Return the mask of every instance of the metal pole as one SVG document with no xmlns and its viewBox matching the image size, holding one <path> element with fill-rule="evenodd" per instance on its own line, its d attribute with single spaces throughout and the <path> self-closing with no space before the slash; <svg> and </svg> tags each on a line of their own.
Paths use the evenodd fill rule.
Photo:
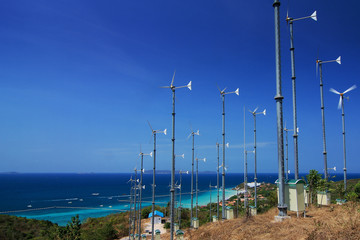
<svg viewBox="0 0 360 240">
<path fill-rule="evenodd" d="M 237 213 L 236 217 L 238 218 L 238 199 L 239 201 L 238 192 L 238 188 L 237 191 L 237 206 L 236 210 L 237 208 Z"/>
<path fill-rule="evenodd" d="M 341 95 L 342 105 L 342 126 L 343 144 L 343 150 L 344 166 L 344 170 L 343 168 L 344 174 L 344 188 L 345 192 L 347 188 L 347 177 L 346 170 L 347 172 L 346 165 L 346 153 L 345 136 L 345 119 L 344 106 L 344 102 L 343 95 Z"/>
<path fill-rule="evenodd" d="M 248 193 L 247 186 L 247 151 L 245 151 L 245 171 L 244 169 L 245 174 L 243 175 L 245 175 L 244 184 L 245 195 L 244 199 L 245 197 L 244 202 L 244 206 L 246 210 L 247 213 L 248 202 L 248 198 L 247 197 Z"/>
<path fill-rule="evenodd" d="M 193 227 L 192 223 L 193 215 L 193 195 L 194 189 L 193 191 L 194 182 L 193 184 L 194 178 L 194 132 L 192 132 L 193 141 L 192 142 L 192 166 L 191 183 L 191 203 L 190 216 L 191 214 L 190 219 L 190 227 Z"/>
<path fill-rule="evenodd" d="M 286 141 L 286 180 L 288 180 L 288 129 L 285 128 L 284 131 L 285 131 Z"/>
<path fill-rule="evenodd" d="M 130 200 L 129 207 L 130 205 L 129 210 L 129 240 L 130 240 L 131 233 L 132 221 L 132 195 L 133 189 L 132 191 L 133 186 L 133 182 L 131 177 L 130 182 Z"/>
<path fill-rule="evenodd" d="M 171 196 L 171 203 L 170 216 L 171 220 L 170 227 L 170 239 L 173 240 L 174 234 L 174 215 L 175 191 L 174 187 L 175 177 L 175 88 L 172 88 L 173 101 L 172 106 L 173 104 L 172 121 L 172 161 L 171 180 L 171 190 L 170 188 Z"/>
<path fill-rule="evenodd" d="M 226 211 L 224 211 L 225 207 L 226 207 L 225 198 L 225 94 L 226 93 L 222 94 L 223 111 L 222 114 L 222 129 L 223 147 L 223 158 L 222 167 L 223 165 L 222 172 L 222 219 L 225 220 L 226 218 Z"/>
<path fill-rule="evenodd" d="M 294 150 L 295 170 L 295 179 L 299 179 L 298 162 L 298 142 L 297 123 L 297 119 L 296 98 L 296 87 L 295 66 L 294 48 L 293 37 L 293 22 L 291 19 L 289 24 L 290 28 L 290 37 L 291 47 L 290 45 L 291 57 L 292 77 L 292 83 L 293 103 L 293 127 L 294 135 L 293 133 L 294 146 Z"/>
<path fill-rule="evenodd" d="M 138 240 L 141 240 L 141 217 L 142 201 L 142 192 L 143 172 L 143 158 L 144 154 L 142 153 L 140 153 L 141 157 L 141 171 L 140 176 L 139 193 L 139 207 L 138 222 L 139 220 L 138 227 L 138 231 L 139 235 Z"/>
<path fill-rule="evenodd" d="M 274 14 L 275 36 L 275 50 L 276 72 L 276 96 L 275 96 L 277 115 L 277 129 L 278 161 L 278 169 L 279 191 L 279 203 L 278 207 L 279 211 L 279 216 L 282 217 L 287 216 L 287 207 L 285 203 L 285 193 L 284 170 L 284 157 L 283 134 L 283 118 L 282 103 L 283 97 L 281 91 L 281 66 L 280 43 L 280 18 L 279 10 L 280 4 L 279 0 L 274 0 L 273 6 L 274 8 Z"/>
<path fill-rule="evenodd" d="M 255 191 L 254 201 L 255 205 L 255 209 L 257 209 L 257 166 L 256 143 L 256 114 L 255 112 L 253 113 L 254 119 L 254 165 L 255 163 L 254 170 L 254 179 L 255 187 L 254 191 Z"/>
<path fill-rule="evenodd" d="M 182 206 L 181 202 L 182 192 L 182 171 L 180 171 L 180 197 L 179 202 L 180 200 L 179 211 L 178 217 L 179 221 L 178 219 L 179 223 L 179 229 L 181 229 L 181 214 Z"/>
<path fill-rule="evenodd" d="M 323 89 L 322 70 L 322 64 L 320 60 L 319 65 L 320 83 L 320 88 L 321 104 L 321 108 L 322 124 L 323 142 L 323 148 L 324 166 L 324 170 L 325 180 L 328 181 L 328 177 L 327 160 L 326 142 L 325 127 L 325 121 L 324 104 Z"/>
<path fill-rule="evenodd" d="M 198 218 L 198 159 L 196 159 L 196 218 Z"/>
<path fill-rule="evenodd" d="M 153 160 L 153 177 L 152 194 L 152 221 L 152 239 L 154 239 L 154 222 L 155 200 L 155 183 L 156 165 L 156 131 L 153 131 L 154 139 L 154 146 L 153 155 L 154 153 Z"/>
<path fill-rule="evenodd" d="M 211 203 L 212 205 L 211 196 L 211 181 L 209 186 L 210 190 L 210 209 L 209 218 L 209 222 L 211 222 Z"/>
<path fill-rule="evenodd" d="M 136 203 L 137 190 L 137 169 L 133 170 L 135 171 L 135 177 L 134 192 L 134 218 L 133 233 L 135 236 L 136 229 L 135 231 L 136 227 L 136 208 L 137 202 Z"/>
<path fill-rule="evenodd" d="M 219 221 L 219 143 L 216 143 L 217 147 L 217 218 Z"/>
<path fill-rule="evenodd" d="M 244 198 L 244 208 L 247 216 L 247 157 L 246 144 L 245 135 L 246 137 L 245 130 L 245 105 L 244 108 L 244 191 L 245 189 Z"/>
</svg>

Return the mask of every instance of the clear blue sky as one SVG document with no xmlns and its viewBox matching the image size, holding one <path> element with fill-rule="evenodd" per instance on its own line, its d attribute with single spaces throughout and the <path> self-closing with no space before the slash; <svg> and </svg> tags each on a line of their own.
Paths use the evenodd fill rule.
<svg viewBox="0 0 360 240">
<path fill-rule="evenodd" d="M 176 154 L 185 154 L 185 159 L 177 159 L 176 169 L 191 170 L 191 140 L 187 140 L 191 126 L 202 134 L 196 138 L 197 157 L 207 157 L 208 162 L 199 164 L 200 170 L 216 171 L 216 141 L 221 141 L 221 98 L 215 84 L 232 91 L 240 87 L 240 96 L 226 95 L 226 137 L 231 146 L 226 153 L 226 164 L 231 172 L 243 172 L 243 108 L 246 108 L 246 130 L 247 148 L 251 151 L 253 139 L 253 119 L 248 110 L 258 106 L 260 110 L 267 109 L 267 116 L 257 115 L 258 172 L 277 172 L 275 86 L 274 13 L 271 1 L 88 1 L 7 1 L 0 2 L 0 172 L 130 172 L 139 162 L 140 143 L 144 152 L 152 152 L 152 139 L 147 120 L 157 129 L 168 129 L 168 136 L 158 135 L 158 169 L 171 169 L 171 90 L 158 87 L 170 84 L 173 72 L 176 68 L 175 86 L 184 85 L 193 80 L 193 92 L 183 88 L 176 91 Z M 316 55 L 323 60 L 332 60 L 342 55 L 342 65 L 330 63 L 323 66 L 328 152 L 328 165 L 343 169 L 342 152 L 341 113 L 337 108 L 338 96 L 328 91 L 332 87 L 342 92 L 354 84 L 359 85 L 360 39 L 358 10 L 360 3 L 354 0 L 344 2 L 324 0 L 306 1 L 290 1 L 289 15 L 295 18 L 310 15 L 314 10 L 318 10 L 318 22 L 308 19 L 294 23 L 299 137 L 299 168 L 302 173 L 314 168 L 323 173 L 322 139 L 319 82 L 315 70 Z M 360 172 L 358 152 L 360 88 L 349 93 L 350 100 L 345 102 L 348 172 Z M 288 128 L 292 128 L 292 107 L 289 34 L 285 19 L 288 1 L 281 1 L 281 37 L 282 75 L 284 120 Z M 293 140 L 289 133 L 289 166 L 293 173 Z M 145 169 L 152 169 L 152 159 L 145 157 Z M 253 157 L 249 155 L 249 171 L 253 172 Z"/>
</svg>

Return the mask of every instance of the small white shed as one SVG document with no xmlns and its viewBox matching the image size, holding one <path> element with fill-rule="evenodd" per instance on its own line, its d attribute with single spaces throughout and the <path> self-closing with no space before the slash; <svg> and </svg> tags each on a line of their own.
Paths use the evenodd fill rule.
<svg viewBox="0 0 360 240">
<path fill-rule="evenodd" d="M 162 212 L 155 210 L 154 213 L 154 224 L 161 224 L 161 220 L 163 216 L 164 218 L 164 214 Z M 152 223 L 152 213 L 153 215 L 152 211 L 148 216 L 148 218 L 150 218 L 151 219 L 151 223 Z"/>
</svg>

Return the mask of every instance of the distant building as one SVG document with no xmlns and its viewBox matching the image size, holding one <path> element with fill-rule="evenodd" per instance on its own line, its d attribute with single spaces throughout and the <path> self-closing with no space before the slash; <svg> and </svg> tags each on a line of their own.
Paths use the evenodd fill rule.
<svg viewBox="0 0 360 240">
<path fill-rule="evenodd" d="M 161 212 L 156 210 L 154 212 L 154 224 L 160 224 L 161 222 L 161 220 L 164 216 L 165 215 Z M 152 217 L 153 213 L 152 212 L 148 215 L 148 219 L 149 217 L 152 221 Z"/>
</svg>

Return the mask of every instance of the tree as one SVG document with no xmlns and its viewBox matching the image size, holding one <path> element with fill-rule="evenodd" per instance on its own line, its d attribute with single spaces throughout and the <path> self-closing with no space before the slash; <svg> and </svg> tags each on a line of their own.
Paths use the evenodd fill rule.
<svg viewBox="0 0 360 240">
<path fill-rule="evenodd" d="M 354 190 L 354 191 L 357 195 L 359 199 L 360 197 L 360 182 L 359 182 L 355 185 Z"/>
<path fill-rule="evenodd" d="M 309 187 L 310 201 L 312 204 L 313 202 L 313 200 L 315 200 L 316 195 L 319 185 L 320 182 L 322 178 L 321 179 L 321 174 L 319 174 L 317 170 L 311 169 L 313 170 L 310 170 L 308 175 L 306 176 Z"/>
<path fill-rule="evenodd" d="M 79 218 L 79 215 L 74 216 L 76 217 L 72 217 L 71 222 L 68 223 L 66 227 L 65 239 L 78 240 L 80 240 L 81 232 L 80 233 L 81 226 L 81 222 Z"/>
</svg>

